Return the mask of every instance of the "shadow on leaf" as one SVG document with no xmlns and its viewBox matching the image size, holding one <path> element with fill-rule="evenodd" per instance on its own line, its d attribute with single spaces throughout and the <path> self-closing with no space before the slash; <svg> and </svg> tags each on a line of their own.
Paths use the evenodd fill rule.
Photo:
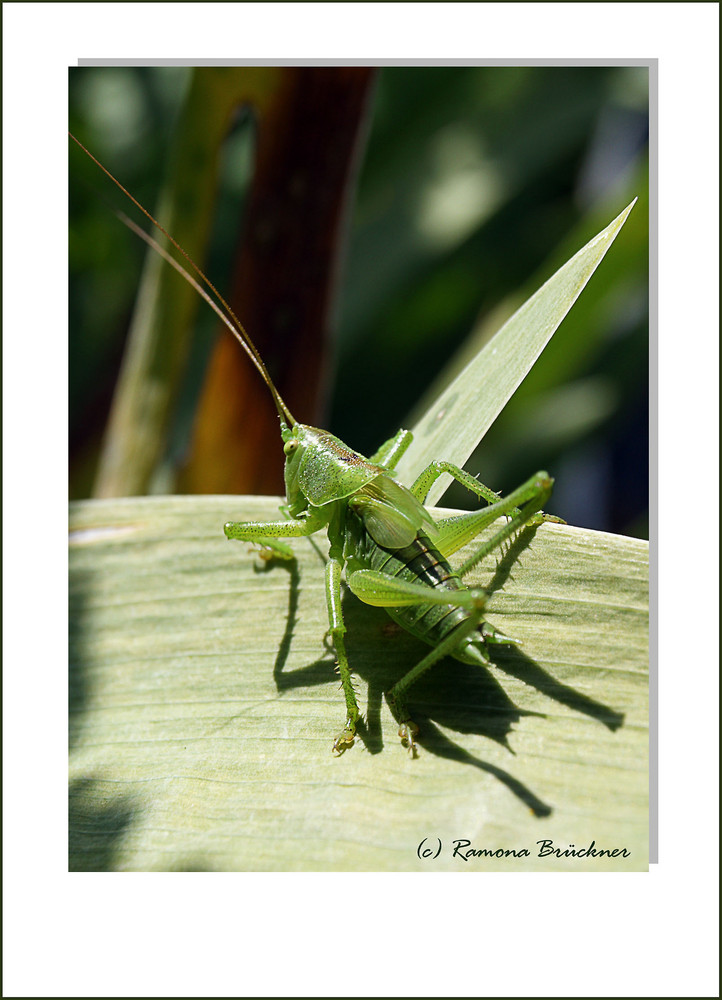
<svg viewBox="0 0 722 1000">
<path fill-rule="evenodd" d="M 495 776 L 538 817 L 550 816 L 552 809 L 506 770 L 473 756 L 446 736 L 441 730 L 484 736 L 513 753 L 508 737 L 522 718 L 541 714 L 516 707 L 491 671 L 446 657 L 415 684 L 409 698 L 413 719 L 422 727 L 417 742 L 430 753 L 477 768 Z M 417 663 L 424 649 L 420 642 L 385 617 L 380 609 L 370 608 L 346 592 L 343 599 L 343 612 L 347 630 L 347 645 L 353 671 L 368 684 L 367 704 L 357 727 L 357 735 L 371 754 L 378 754 L 384 749 L 381 714 L 385 694 L 401 676 Z M 490 653 L 494 666 L 572 709 L 584 713 L 613 731 L 623 724 L 623 715 L 562 683 L 515 646 L 491 646 Z M 290 576 L 288 613 L 286 627 L 275 664 L 274 677 L 279 692 L 338 680 L 331 654 L 291 673 L 284 672 L 292 641 L 298 603 L 299 576 L 294 562 L 281 564 Z M 499 560 L 489 590 L 501 588 L 510 576 L 511 568 L 533 536 L 533 528 L 514 541 Z M 343 715 L 343 702 L 339 698 L 339 722 Z"/>
<path fill-rule="evenodd" d="M 69 871 L 113 871 L 123 838 L 130 826 L 137 811 L 130 796 L 121 796 L 108 800 L 107 789 L 98 781 L 91 778 L 83 778 L 72 782 L 69 789 L 68 825 Z"/>
</svg>

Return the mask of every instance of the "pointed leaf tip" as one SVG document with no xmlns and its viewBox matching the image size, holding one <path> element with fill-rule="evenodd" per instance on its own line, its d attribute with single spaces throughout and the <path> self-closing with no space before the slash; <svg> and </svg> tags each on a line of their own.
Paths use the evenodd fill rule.
<svg viewBox="0 0 722 1000">
<path fill-rule="evenodd" d="M 587 283 L 614 240 L 636 202 L 636 197 L 618 216 L 575 254 L 532 295 L 485 345 L 476 356 L 441 394 L 413 428 L 414 442 L 400 461 L 397 471 L 402 481 L 411 482 L 434 460 L 443 459 L 462 466 L 527 374 Z M 449 478 L 445 476 L 432 485 L 427 502 L 435 503 L 447 487 Z"/>
</svg>

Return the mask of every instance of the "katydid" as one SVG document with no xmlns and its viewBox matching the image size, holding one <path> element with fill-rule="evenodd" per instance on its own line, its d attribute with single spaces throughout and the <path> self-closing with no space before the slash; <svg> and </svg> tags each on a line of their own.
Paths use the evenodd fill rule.
<svg viewBox="0 0 722 1000">
<path fill-rule="evenodd" d="M 346 703 L 345 724 L 333 740 L 332 751 L 338 755 L 353 744 L 360 715 L 345 643 L 345 628 L 341 604 L 343 576 L 350 591 L 366 604 L 383 607 L 397 624 L 429 645 L 432 649 L 387 691 L 387 701 L 398 724 L 400 739 L 414 757 L 418 728 L 411 718 L 407 702 L 408 689 L 430 668 L 448 654 L 465 663 L 490 667 L 489 646 L 515 643 L 485 620 L 486 591 L 464 585 L 463 578 L 481 561 L 524 526 L 557 519 L 541 512 L 551 493 L 553 481 L 545 471 L 538 472 L 504 499 L 456 465 L 441 460 L 432 462 L 408 488 L 395 478 L 395 467 L 413 439 L 410 431 L 401 430 L 367 459 L 328 432 L 298 422 L 283 401 L 250 337 L 221 295 L 183 249 L 76 138 L 78 144 L 178 250 L 217 299 L 220 306 L 184 267 L 140 227 L 125 218 L 126 224 L 168 261 L 206 300 L 237 339 L 267 385 L 278 413 L 285 461 L 286 519 L 270 522 L 227 522 L 224 529 L 227 538 L 258 544 L 265 558 L 293 559 L 293 549 L 283 540 L 307 536 L 324 529 L 330 545 L 324 574 L 329 627 Z M 424 504 L 433 483 L 446 472 L 488 505 L 480 509 L 434 521 Z M 503 524 L 455 571 L 447 559 L 500 518 Z"/>
</svg>

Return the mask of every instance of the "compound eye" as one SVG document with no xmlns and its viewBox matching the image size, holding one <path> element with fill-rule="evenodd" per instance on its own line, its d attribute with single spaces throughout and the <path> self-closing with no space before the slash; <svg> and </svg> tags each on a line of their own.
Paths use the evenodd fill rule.
<svg viewBox="0 0 722 1000">
<path fill-rule="evenodd" d="M 298 445 L 298 440 L 292 438 L 284 444 L 284 448 L 283 448 L 285 455 L 289 456 L 297 449 Z"/>
</svg>

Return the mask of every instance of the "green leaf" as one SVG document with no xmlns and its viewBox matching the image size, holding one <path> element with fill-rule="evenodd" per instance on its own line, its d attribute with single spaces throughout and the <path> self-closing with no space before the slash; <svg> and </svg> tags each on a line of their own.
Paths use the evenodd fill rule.
<svg viewBox="0 0 722 1000">
<path fill-rule="evenodd" d="M 228 519 L 274 520 L 279 500 L 237 497 L 158 497 L 78 502 L 71 511 L 71 567 L 70 869 L 75 870 L 645 870 L 647 866 L 647 543 L 551 523 L 523 533 L 506 555 L 484 561 L 472 578 L 493 591 L 487 616 L 498 629 L 522 642 L 520 647 L 499 647 L 493 672 L 444 659 L 412 690 L 411 707 L 421 728 L 418 759 L 412 761 L 402 747 L 382 692 L 424 655 L 426 647 L 394 627 L 384 612 L 345 596 L 348 647 L 367 730 L 341 758 L 332 757 L 330 744 L 344 722 L 344 701 L 324 639 L 327 623 L 321 536 L 292 543 L 297 560 L 264 564 L 245 545 L 227 542 L 221 526 Z M 552 840 L 556 848 L 626 849 L 626 857 L 538 858 L 540 840 Z M 528 849 L 530 857 L 452 857 L 455 840 L 469 840 L 473 849 Z M 420 859 L 416 850 L 426 837 L 426 846 L 443 845 L 438 858 Z"/>
<path fill-rule="evenodd" d="M 570 309 L 616 237 L 633 206 L 633 201 L 624 211 L 552 276 L 504 325 L 446 389 L 413 428 L 414 441 L 399 463 L 398 472 L 403 481 L 412 481 L 431 461 L 441 458 L 462 466 L 528 372 Z M 432 487 L 428 500 L 432 504 L 442 495 L 449 482 L 448 476 L 439 479 Z"/>
</svg>

